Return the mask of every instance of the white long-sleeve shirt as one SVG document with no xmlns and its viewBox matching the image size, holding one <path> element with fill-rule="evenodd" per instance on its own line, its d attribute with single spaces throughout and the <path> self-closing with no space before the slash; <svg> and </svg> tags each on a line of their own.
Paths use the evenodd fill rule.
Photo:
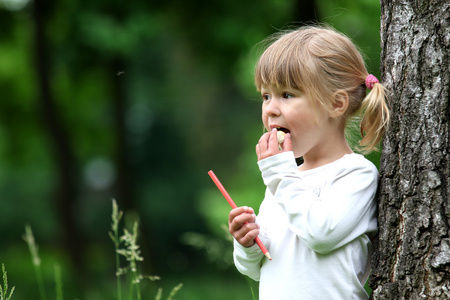
<svg viewBox="0 0 450 300">
<path fill-rule="evenodd" d="M 260 238 L 272 256 L 272 262 L 266 258 L 256 244 L 246 249 L 235 240 L 234 260 L 237 268 L 242 274 L 260 282 L 259 300 L 318 299 L 347 300 L 368 298 L 364 288 L 370 269 L 370 260 L 372 245 L 369 237 L 377 231 L 375 192 L 377 188 L 378 171 L 372 163 L 359 154 L 348 154 L 336 161 L 308 171 L 299 171 L 292 152 L 284 152 L 258 162 L 264 182 L 267 187 L 265 197 L 260 207 L 257 222 L 260 226 Z"/>
</svg>

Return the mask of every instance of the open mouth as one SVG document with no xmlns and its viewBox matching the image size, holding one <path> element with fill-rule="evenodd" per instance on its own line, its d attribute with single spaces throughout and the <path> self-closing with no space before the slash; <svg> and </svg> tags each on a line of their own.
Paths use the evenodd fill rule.
<svg viewBox="0 0 450 300">
<path fill-rule="evenodd" d="M 286 128 L 282 127 L 277 127 L 277 129 L 276 127 L 277 131 L 281 131 L 285 133 L 286 134 L 290 132 L 290 130 Z"/>
<path fill-rule="evenodd" d="M 279 127 L 277 127 L 277 140 L 279 145 L 280 145 L 284 142 L 286 134 L 290 132 L 287 128 Z M 279 147 L 281 151 L 281 146 L 279 146 Z"/>
</svg>

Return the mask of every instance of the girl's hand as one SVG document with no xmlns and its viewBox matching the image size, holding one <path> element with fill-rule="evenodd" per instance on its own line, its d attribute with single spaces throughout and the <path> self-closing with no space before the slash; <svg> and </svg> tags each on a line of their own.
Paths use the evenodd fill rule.
<svg viewBox="0 0 450 300">
<path fill-rule="evenodd" d="M 232 235 L 242 246 L 246 247 L 250 247 L 255 243 L 254 240 L 259 234 L 259 225 L 255 224 L 256 217 L 252 208 L 246 207 L 239 207 L 232 210 L 229 215 L 229 220 L 228 222 L 229 226 L 229 230 Z"/>
<path fill-rule="evenodd" d="M 277 135 L 277 130 L 273 128 L 273 130 L 262 135 L 256 147 L 256 152 L 258 161 L 277 154 L 282 152 L 293 151 L 292 141 L 289 133 L 286 134 L 284 141 L 281 145 L 278 144 Z M 280 149 L 281 146 L 281 151 Z"/>
</svg>

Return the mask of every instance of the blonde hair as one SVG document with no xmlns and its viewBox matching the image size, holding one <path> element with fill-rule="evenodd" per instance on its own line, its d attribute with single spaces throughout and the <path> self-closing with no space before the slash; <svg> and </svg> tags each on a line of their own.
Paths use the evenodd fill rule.
<svg viewBox="0 0 450 300">
<path fill-rule="evenodd" d="M 389 110 L 387 105 L 386 92 L 385 88 L 379 83 L 374 84 L 373 89 L 366 95 L 365 79 L 369 74 L 365 66 L 362 56 L 350 39 L 344 35 L 329 27 L 323 26 L 307 26 L 293 31 L 281 32 L 272 36 L 268 39 L 269 45 L 261 56 L 256 66 L 255 73 L 255 84 L 258 91 L 264 86 L 274 85 L 278 87 L 285 87 L 298 90 L 327 109 L 331 109 L 334 93 L 343 89 L 349 96 L 349 105 L 343 119 L 345 126 L 349 118 L 361 114 L 362 118 L 360 124 L 362 139 L 358 150 L 368 153 L 375 149 L 381 140 L 389 122 Z"/>
</svg>

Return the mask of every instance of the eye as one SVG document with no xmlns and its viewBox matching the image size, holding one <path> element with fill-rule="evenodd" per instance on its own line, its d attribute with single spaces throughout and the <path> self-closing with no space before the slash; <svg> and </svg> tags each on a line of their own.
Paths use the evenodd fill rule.
<svg viewBox="0 0 450 300">
<path fill-rule="evenodd" d="M 284 99 L 289 99 L 294 97 L 294 95 L 288 92 L 283 92 L 283 93 L 282 95 Z"/>
<path fill-rule="evenodd" d="M 266 101 L 271 99 L 271 96 L 267 93 L 261 95 L 263 101 Z"/>
</svg>

